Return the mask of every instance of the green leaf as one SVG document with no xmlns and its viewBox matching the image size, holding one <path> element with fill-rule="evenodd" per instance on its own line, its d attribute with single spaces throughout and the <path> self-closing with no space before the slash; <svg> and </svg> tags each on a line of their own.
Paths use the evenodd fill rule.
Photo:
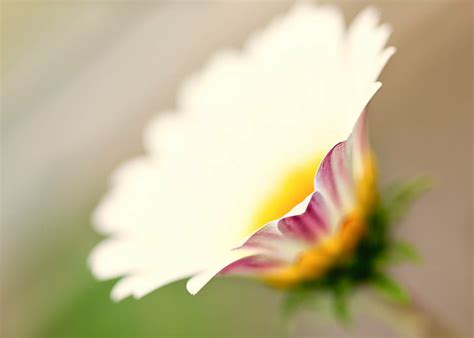
<svg viewBox="0 0 474 338">
<path fill-rule="evenodd" d="M 404 183 L 393 184 L 384 194 L 383 204 L 390 222 L 395 222 L 405 215 L 412 203 L 424 193 L 430 189 L 432 185 L 432 180 L 427 177 L 420 177 Z"/>
<path fill-rule="evenodd" d="M 382 295 L 396 302 L 401 304 L 405 304 L 409 303 L 409 295 L 397 282 L 390 278 L 384 275 L 380 274 L 375 277 L 373 281 L 375 289 Z"/>
<path fill-rule="evenodd" d="M 416 248 L 409 243 L 407 242 L 402 241 L 398 241 L 394 243 L 393 242 L 391 249 L 392 253 L 394 256 L 394 258 L 399 260 L 400 261 L 404 261 L 417 262 L 421 261 L 421 256 Z"/>
<path fill-rule="evenodd" d="M 379 268 L 389 265 L 394 265 L 402 263 L 407 262 L 417 263 L 421 261 L 421 257 L 417 249 L 410 244 L 406 242 L 402 241 L 396 241 L 391 243 L 385 253 L 381 254 L 377 259 L 376 265 Z"/>
</svg>

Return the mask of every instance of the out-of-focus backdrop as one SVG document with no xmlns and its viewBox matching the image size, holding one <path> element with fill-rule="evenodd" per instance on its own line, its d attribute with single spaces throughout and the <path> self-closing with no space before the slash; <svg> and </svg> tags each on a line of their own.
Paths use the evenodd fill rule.
<svg viewBox="0 0 474 338">
<path fill-rule="evenodd" d="M 184 78 L 203 65 L 218 48 L 240 48 L 250 32 L 264 27 L 275 15 L 286 12 L 291 2 L 252 1 L 220 2 L 122 1 L 4 1 L 1 6 L 2 146 L 1 301 L 1 336 L 10 338 L 27 337 L 69 337 L 256 336 L 276 336 L 283 333 L 279 316 L 279 293 L 248 281 L 227 279 L 212 281 L 213 285 L 194 297 L 187 295 L 182 282 L 163 288 L 139 301 L 127 300 L 115 305 L 108 297 L 113 282 L 96 282 L 86 267 L 87 255 L 100 238 L 91 228 L 90 214 L 106 188 L 108 175 L 119 163 L 142 152 L 141 132 L 147 121 L 158 111 L 173 107 L 176 89 Z M 392 24 L 394 31 L 390 43 L 399 48 L 382 75 L 383 87 L 372 103 L 371 136 L 379 158 L 383 182 L 422 174 L 431 175 L 435 180 L 435 188 L 418 203 L 400 229 L 400 234 L 415 243 L 424 257 L 423 264 L 402 266 L 394 272 L 420 303 L 467 335 L 473 334 L 473 177 L 473 3 L 468 1 L 385 1 L 371 3 L 381 11 L 383 20 Z M 381 337 L 392 333 L 366 319 L 358 321 L 350 334 Z M 297 321 L 295 336 L 318 336 L 313 321 L 315 313 L 308 313 Z M 363 2 L 340 3 L 348 20 L 367 4 Z"/>
</svg>

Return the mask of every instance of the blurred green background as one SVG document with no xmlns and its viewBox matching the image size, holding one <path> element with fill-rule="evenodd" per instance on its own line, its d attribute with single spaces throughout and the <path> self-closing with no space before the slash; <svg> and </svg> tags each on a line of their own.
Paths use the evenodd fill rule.
<svg viewBox="0 0 474 338">
<path fill-rule="evenodd" d="M 108 296 L 114 282 L 96 282 L 85 265 L 87 256 L 100 237 L 91 230 L 90 215 L 106 188 L 108 174 L 123 160 L 142 153 L 141 132 L 146 123 L 156 112 L 173 108 L 176 89 L 185 77 L 205 64 L 206 59 L 219 48 L 239 48 L 250 33 L 263 27 L 275 16 L 286 11 L 292 3 L 269 1 L 254 2 L 92 1 L 3 1 L 1 7 L 2 149 L 1 308 L 1 336 L 10 338 L 25 337 L 156 337 L 176 336 L 193 337 L 273 337 L 285 334 L 280 316 L 281 294 L 256 283 L 237 279 L 219 279 L 197 296 L 188 296 L 183 281 L 163 288 L 142 299 L 113 303 Z M 384 20 L 392 24 L 394 32 L 390 42 L 399 49 L 382 76 L 384 86 L 372 104 L 371 134 L 380 161 L 382 178 L 386 183 L 400 177 L 428 174 L 436 179 L 436 188 L 417 205 L 399 233 L 415 243 L 424 257 L 424 265 L 402 267 L 394 272 L 419 301 L 466 334 L 472 333 L 473 304 L 472 157 L 473 4 L 469 1 L 374 1 Z M 366 337 L 392 336 L 391 332 L 365 319 L 346 335 Z M 318 336 L 313 313 L 298 320 L 294 336 Z M 368 2 L 338 2 L 349 20 Z"/>
</svg>

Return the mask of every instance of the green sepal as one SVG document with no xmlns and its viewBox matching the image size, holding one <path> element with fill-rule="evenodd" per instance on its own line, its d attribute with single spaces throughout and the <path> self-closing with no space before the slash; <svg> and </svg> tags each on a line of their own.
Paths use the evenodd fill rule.
<svg viewBox="0 0 474 338">
<path fill-rule="evenodd" d="M 382 274 L 378 274 L 373 278 L 372 282 L 375 289 L 383 296 L 387 298 L 400 304 L 408 304 L 410 300 L 409 295 L 401 285 L 392 279 Z"/>
<path fill-rule="evenodd" d="M 411 262 L 421 262 L 421 256 L 417 249 L 414 246 L 407 242 L 399 240 L 393 243 L 389 249 L 390 253 L 394 256 L 391 258 L 397 262 L 402 262 L 406 261 Z"/>
<path fill-rule="evenodd" d="M 407 182 L 392 184 L 383 194 L 383 199 L 382 208 L 386 214 L 387 221 L 392 224 L 398 222 L 407 212 L 415 200 L 432 187 L 432 179 L 425 177 L 418 177 Z"/>
<path fill-rule="evenodd" d="M 311 300 L 314 295 L 314 291 L 310 290 L 302 289 L 296 289 L 286 293 L 283 300 L 282 305 L 282 315 L 287 319 L 292 317 L 296 313 L 303 308 L 308 306 L 309 301 Z"/>
<path fill-rule="evenodd" d="M 380 270 L 387 266 L 391 265 L 395 265 L 407 262 L 416 263 L 422 262 L 421 256 L 416 248 L 407 242 L 399 240 L 391 243 L 389 245 L 385 252 L 378 257 L 376 263 L 376 269 Z"/>
</svg>

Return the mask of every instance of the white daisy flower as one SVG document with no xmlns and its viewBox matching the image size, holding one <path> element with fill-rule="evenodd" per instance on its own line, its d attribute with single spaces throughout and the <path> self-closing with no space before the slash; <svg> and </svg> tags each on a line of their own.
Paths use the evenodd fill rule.
<svg viewBox="0 0 474 338">
<path fill-rule="evenodd" d="M 130 295 L 138 298 L 166 284 L 188 277 L 187 290 L 194 295 L 216 274 L 244 274 L 263 279 L 275 286 L 286 287 L 303 280 L 317 277 L 341 255 L 350 250 L 363 231 L 365 215 L 375 197 L 375 176 L 366 134 L 366 114 L 359 115 L 380 86 L 377 77 L 395 49 L 385 47 L 391 30 L 386 24 L 380 25 L 377 12 L 370 7 L 360 13 L 346 30 L 341 12 L 336 7 L 297 4 L 285 15 L 276 19 L 267 28 L 251 37 L 241 51 L 220 51 L 203 70 L 186 81 L 179 93 L 176 111 L 159 113 L 147 128 L 144 138 L 146 155 L 123 164 L 112 177 L 110 189 L 95 212 L 94 221 L 97 230 L 108 237 L 94 249 L 90 257 L 90 267 L 98 279 L 122 277 L 112 290 L 112 299 L 119 300 Z"/>
</svg>

